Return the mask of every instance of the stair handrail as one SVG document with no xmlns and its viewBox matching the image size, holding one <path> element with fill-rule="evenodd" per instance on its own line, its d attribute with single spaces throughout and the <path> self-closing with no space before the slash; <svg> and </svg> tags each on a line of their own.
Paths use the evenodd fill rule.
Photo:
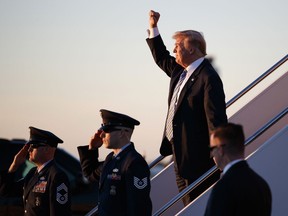
<svg viewBox="0 0 288 216">
<path fill-rule="evenodd" d="M 159 162 L 165 158 L 165 156 L 161 155 L 159 156 L 153 161 L 148 165 L 150 169 L 157 165 Z"/>
<path fill-rule="evenodd" d="M 286 54 L 283 58 L 276 63 L 270 68 L 256 79 L 250 84 L 236 95 L 226 103 L 226 109 L 240 98 L 249 91 L 255 86 L 262 81 L 262 80 L 273 72 L 288 60 L 288 54 Z"/>
<path fill-rule="evenodd" d="M 212 168 L 211 168 L 201 176 L 195 181 L 182 191 L 179 193 L 162 207 L 153 214 L 153 216 L 158 216 L 165 212 L 168 209 L 182 198 L 193 190 L 201 183 L 218 170 L 218 169 L 215 164 Z M 287 107 L 257 131 L 245 141 L 245 147 L 248 145 L 272 126 L 288 113 L 288 107 Z"/>
<path fill-rule="evenodd" d="M 283 58 L 276 63 L 270 68 L 245 88 L 241 91 L 235 96 L 226 103 L 226 109 L 235 102 L 239 99 L 249 91 L 260 82 L 270 74 L 273 72 L 288 60 L 288 54 L 286 54 Z M 150 169 L 157 165 L 157 164 L 163 160 L 166 156 L 160 155 L 148 165 Z M 98 205 L 97 205 L 84 216 L 91 216 L 98 211 Z M 207 174 L 213 171 L 213 166 L 212 168 L 202 175 L 200 178 L 206 174 L 207 172 Z M 213 174 L 216 170 L 212 173 L 210 174 Z M 200 181 L 197 185 L 201 183 Z M 192 191 L 194 189 L 193 187 Z M 174 204 L 173 202 L 172 206 Z M 191 191 L 187 192 L 188 193 Z"/>
<path fill-rule="evenodd" d="M 288 55 L 287 53 L 284 57 L 277 62 L 265 72 L 256 79 L 245 88 L 236 95 L 226 103 L 226 109 L 232 105 L 234 103 L 248 92 L 255 86 L 259 83 L 265 78 L 273 72 L 288 60 Z M 165 158 L 165 156 L 158 156 L 152 163 L 153 166 L 148 165 L 151 168 L 158 164 L 159 162 Z"/>
<path fill-rule="evenodd" d="M 98 205 L 95 206 L 95 207 L 88 212 L 85 216 L 95 216 L 93 215 L 98 213 Z"/>
</svg>

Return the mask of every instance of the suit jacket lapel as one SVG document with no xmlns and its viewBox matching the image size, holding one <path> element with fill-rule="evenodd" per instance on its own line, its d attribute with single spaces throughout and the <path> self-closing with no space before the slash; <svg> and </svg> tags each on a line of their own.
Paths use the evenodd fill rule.
<svg viewBox="0 0 288 216">
<path fill-rule="evenodd" d="M 190 89 L 197 79 L 197 76 L 194 75 L 194 72 L 189 78 L 185 84 L 179 96 L 176 108 L 175 109 L 175 113 L 176 113 L 179 107 L 182 102 L 182 99 L 183 101 L 185 95 L 188 90 L 189 89 Z"/>
<path fill-rule="evenodd" d="M 175 109 L 175 113 L 176 113 L 179 107 L 182 102 L 183 99 L 186 94 L 186 93 L 193 85 L 197 80 L 203 67 L 207 64 L 207 60 L 205 58 L 203 61 L 190 76 L 186 83 L 185 84 L 179 96 L 177 105 Z"/>
<path fill-rule="evenodd" d="M 170 88 L 169 91 L 168 101 L 168 105 L 169 107 L 174 91 L 174 90 L 179 80 L 181 74 L 183 70 L 182 68 L 175 77 L 171 78 Z"/>
<path fill-rule="evenodd" d="M 37 182 L 38 182 L 39 176 L 39 175 L 35 173 L 37 169 L 36 167 L 34 168 L 32 168 L 25 178 L 24 192 L 23 196 L 25 200 L 29 194 L 32 190 L 32 189 Z"/>
<path fill-rule="evenodd" d="M 115 168 L 117 162 L 121 160 L 122 157 L 125 157 L 126 154 L 134 148 L 134 144 L 132 142 L 131 144 L 124 149 L 124 150 L 119 153 L 116 158 L 113 158 L 113 152 L 112 152 L 107 156 L 103 165 L 102 173 L 101 175 L 99 187 L 100 189 L 103 185 L 103 182 L 106 180 L 107 176 L 111 171 L 111 170 Z"/>
<path fill-rule="evenodd" d="M 99 184 L 99 188 L 101 188 L 108 174 L 111 169 L 111 167 L 114 167 L 114 164 L 116 160 L 113 160 L 113 155 L 114 153 L 112 152 L 110 153 L 109 153 L 104 162 L 101 175 Z"/>
<path fill-rule="evenodd" d="M 32 169 L 27 177 L 28 177 L 26 181 L 27 181 L 25 188 L 24 194 L 23 195 L 25 199 L 26 199 L 29 194 L 32 190 L 32 189 L 38 181 L 39 180 L 41 176 L 45 175 L 46 171 L 47 173 L 48 168 L 54 164 L 54 160 L 52 160 L 38 173 L 36 173 L 37 168 L 36 167 Z"/>
</svg>

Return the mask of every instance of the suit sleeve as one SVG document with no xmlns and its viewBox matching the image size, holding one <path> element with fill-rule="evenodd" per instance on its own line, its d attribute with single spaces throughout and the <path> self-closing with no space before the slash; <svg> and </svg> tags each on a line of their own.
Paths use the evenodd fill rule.
<svg viewBox="0 0 288 216">
<path fill-rule="evenodd" d="M 221 80 L 217 73 L 215 71 L 215 73 L 209 76 L 205 82 L 204 97 L 204 105 L 209 131 L 210 132 L 220 125 L 226 123 L 227 123 L 226 109 L 225 96 L 223 88 L 223 85 Z"/>
<path fill-rule="evenodd" d="M 147 216 L 152 214 L 152 206 L 150 196 L 151 185 L 150 182 L 150 171 L 148 166 L 144 159 L 138 158 L 135 160 L 133 160 L 128 169 L 126 176 L 127 199 L 127 205 L 128 215 L 131 216 L 135 215 L 142 216 Z"/>
<path fill-rule="evenodd" d="M 22 198 L 23 192 L 24 179 L 20 179 L 19 181 L 15 182 L 14 179 L 14 173 L 8 173 L 8 170 L 4 170 L 6 171 L 1 171 L 0 176 L 0 196 L 6 197 L 21 196 Z"/>
<path fill-rule="evenodd" d="M 183 70 L 183 68 L 178 64 L 176 62 L 174 57 L 170 55 L 170 53 L 167 49 L 160 35 L 157 36 L 157 37 L 150 39 L 146 39 L 146 41 L 149 47 L 155 62 L 169 77 L 171 77 L 174 70 L 175 71 Z"/>
<path fill-rule="evenodd" d="M 94 150 L 90 150 L 89 151 L 88 146 L 80 146 L 76 149 L 78 149 L 79 156 L 80 158 L 80 162 L 83 174 L 89 181 L 90 182 L 95 182 L 99 181 L 102 170 L 103 164 L 103 162 L 99 162 L 98 160 L 99 152 L 98 154 L 98 149 Z"/>
<path fill-rule="evenodd" d="M 61 172 L 59 172 L 53 177 L 52 182 L 50 186 L 50 215 L 53 216 L 65 215 L 69 216 L 72 215 L 71 210 L 71 196 L 70 183 L 65 173 Z"/>
</svg>

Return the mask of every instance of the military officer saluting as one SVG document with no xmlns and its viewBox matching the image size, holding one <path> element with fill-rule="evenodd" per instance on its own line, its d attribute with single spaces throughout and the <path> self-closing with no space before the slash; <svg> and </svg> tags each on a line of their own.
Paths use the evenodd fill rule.
<svg viewBox="0 0 288 216">
<path fill-rule="evenodd" d="M 51 132 L 33 127 L 30 127 L 30 139 L 24 146 L 15 156 L 13 161 L 8 170 L 1 172 L 0 177 L 0 196 L 23 196 L 24 211 L 24 215 L 33 216 L 39 215 L 44 216 L 67 216 L 71 215 L 71 196 L 69 181 L 65 173 L 59 169 L 54 160 L 54 156 L 58 143 L 63 143 L 63 141 Z M 37 166 L 32 168 L 24 178 L 14 183 L 14 176 L 15 172 L 25 161 L 29 153 L 29 160 Z"/>
<path fill-rule="evenodd" d="M 152 214 L 152 205 L 150 197 L 150 171 L 147 163 L 143 157 L 135 150 L 134 144 L 130 141 L 135 125 L 139 125 L 140 122 L 126 115 L 102 109 L 100 112 L 104 123 L 91 139 L 89 145 L 85 146 L 79 146 L 78 150 L 83 173 L 90 182 L 99 182 L 99 202 L 98 209 L 99 216 L 113 215 L 122 216 L 122 215 L 129 216 L 147 216 Z M 103 162 L 98 162 L 98 149 L 103 145 L 112 151 Z"/>
</svg>

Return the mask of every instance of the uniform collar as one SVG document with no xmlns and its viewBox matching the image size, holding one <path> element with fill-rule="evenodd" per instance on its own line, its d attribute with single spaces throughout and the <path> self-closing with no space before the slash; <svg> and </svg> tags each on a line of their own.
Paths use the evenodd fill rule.
<svg viewBox="0 0 288 216">
<path fill-rule="evenodd" d="M 223 174 L 224 174 L 235 164 L 239 162 L 245 160 L 243 159 L 239 159 L 232 161 L 225 166 L 223 170 Z"/>
<path fill-rule="evenodd" d="M 131 142 L 128 143 L 122 147 L 118 153 L 113 155 L 114 158 L 118 156 L 121 152 L 129 146 L 131 145 Z"/>
<path fill-rule="evenodd" d="M 46 162 L 42 165 L 39 167 L 37 167 L 37 172 L 40 173 L 52 160 L 52 159 Z"/>
</svg>

